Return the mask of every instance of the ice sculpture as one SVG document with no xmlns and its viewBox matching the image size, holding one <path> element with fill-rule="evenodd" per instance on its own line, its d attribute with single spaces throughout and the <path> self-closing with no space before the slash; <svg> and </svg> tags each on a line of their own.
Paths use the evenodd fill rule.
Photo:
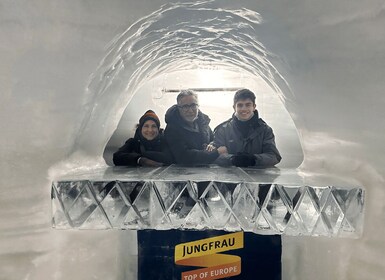
<svg viewBox="0 0 385 280">
<path fill-rule="evenodd" d="M 58 229 L 76 228 L 83 229 L 171 229 L 175 228 L 186 229 L 223 229 L 231 231 L 240 230 L 249 231 L 261 234 L 276 234 L 345 237 L 357 237 L 361 235 L 365 192 L 359 187 L 317 186 L 304 185 L 297 173 L 272 168 L 267 170 L 215 167 L 217 166 L 188 168 L 177 166 L 154 168 L 110 168 L 99 170 L 98 175 L 93 175 L 91 179 L 77 175 L 62 178 L 52 184 L 53 226 Z"/>
<path fill-rule="evenodd" d="M 135 259 L 122 259 L 119 251 L 135 252 L 135 246 L 123 248 L 122 241 L 115 236 L 125 236 L 125 242 L 134 235 L 132 231 L 98 231 L 50 230 L 47 215 L 51 216 L 48 200 L 51 181 L 46 179 L 46 171 L 54 162 L 61 161 L 73 143 L 72 135 L 77 134 L 77 125 L 83 118 L 87 102 L 93 96 L 83 87 L 104 54 L 106 44 L 128 25 L 169 1 L 55 1 L 49 1 L 12 1 L 1 1 L 2 24 L 0 28 L 3 39 L 0 55 L 2 59 L 1 94 L 2 135 L 0 148 L 2 161 L 1 230 L 1 253 L 0 270 L 2 279 L 123 279 L 121 271 L 135 263 Z M 385 150 L 384 69 L 385 59 L 384 1 L 341 1 L 310 3 L 306 1 L 217 1 L 219 7 L 249 8 L 260 12 L 264 21 L 255 32 L 266 47 L 287 62 L 286 67 L 273 63 L 285 76 L 296 95 L 289 112 L 297 116 L 296 125 L 300 130 L 307 163 L 301 169 L 306 172 L 317 172 L 355 179 L 366 188 L 365 201 L 365 228 L 363 236 L 359 240 L 284 237 L 283 268 L 285 279 L 382 279 L 385 274 L 384 258 L 385 254 L 385 159 L 380 152 Z M 328 185 L 336 182 L 325 180 L 308 185 Z M 184 19 L 186 14 L 182 11 L 174 15 Z M 101 128 L 105 123 L 105 118 L 98 123 Z M 99 156 L 102 152 L 103 146 L 96 151 Z"/>
</svg>

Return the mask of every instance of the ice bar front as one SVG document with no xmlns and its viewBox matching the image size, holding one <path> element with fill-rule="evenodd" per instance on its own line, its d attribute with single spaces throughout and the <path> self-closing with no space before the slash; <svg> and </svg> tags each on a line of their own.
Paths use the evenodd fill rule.
<svg viewBox="0 0 385 280">
<path fill-rule="evenodd" d="M 159 230 L 176 229 L 217 229 L 231 231 L 241 230 L 265 235 L 278 234 L 298 236 L 358 237 L 362 234 L 365 190 L 361 187 L 333 185 L 318 186 L 306 184 L 296 172 L 274 169 L 257 170 L 259 169 L 225 168 L 212 166 L 198 167 L 184 167 L 172 165 L 168 167 L 156 168 L 107 168 L 85 173 L 67 175 L 52 182 L 52 219 L 53 227 L 59 229 L 155 229 Z"/>
</svg>

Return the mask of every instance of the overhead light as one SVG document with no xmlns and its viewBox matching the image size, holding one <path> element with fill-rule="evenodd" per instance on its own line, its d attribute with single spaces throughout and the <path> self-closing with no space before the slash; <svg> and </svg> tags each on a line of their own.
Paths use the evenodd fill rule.
<svg viewBox="0 0 385 280">
<path fill-rule="evenodd" d="M 189 90 L 191 90 L 195 92 L 234 92 L 243 88 L 239 87 L 227 87 L 223 88 L 215 87 L 211 87 L 209 88 L 189 88 Z M 182 90 L 188 90 L 186 89 L 162 89 L 162 93 L 178 93 Z"/>
</svg>

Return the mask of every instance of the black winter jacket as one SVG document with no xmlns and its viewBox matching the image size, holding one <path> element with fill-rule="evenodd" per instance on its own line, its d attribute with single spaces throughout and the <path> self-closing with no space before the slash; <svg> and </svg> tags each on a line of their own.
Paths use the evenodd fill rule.
<svg viewBox="0 0 385 280">
<path fill-rule="evenodd" d="M 127 140 L 123 146 L 119 150 L 113 154 L 113 161 L 116 166 L 138 166 L 137 160 L 141 157 L 145 157 L 152 160 L 162 163 L 167 164 L 171 164 L 173 161 L 172 156 L 165 141 L 161 130 L 159 134 L 154 140 L 149 141 L 139 135 L 139 131 L 137 130 L 134 137 Z"/>
<path fill-rule="evenodd" d="M 213 132 L 209 126 L 210 118 L 199 110 L 197 119 L 195 122 L 197 126 L 196 128 L 190 127 L 182 118 L 179 113 L 177 106 L 175 105 L 166 111 L 165 120 L 167 124 L 164 134 L 166 140 L 177 164 L 195 165 L 202 164 L 211 164 L 219 155 L 216 150 L 211 152 L 205 151 L 206 147 L 213 139 Z"/>
<path fill-rule="evenodd" d="M 255 157 L 255 165 L 259 167 L 271 167 L 280 162 L 281 160 L 281 156 L 275 144 L 275 137 L 272 128 L 267 125 L 258 115 L 258 111 L 254 111 L 254 115 L 250 121 L 248 121 L 248 132 L 244 138 L 237 124 L 238 121 L 235 115 L 230 119 L 217 126 L 214 131 L 214 140 L 212 144 L 216 147 L 226 146 L 229 154 L 227 157 L 228 161 L 232 154 L 243 153 L 253 154 Z"/>
</svg>

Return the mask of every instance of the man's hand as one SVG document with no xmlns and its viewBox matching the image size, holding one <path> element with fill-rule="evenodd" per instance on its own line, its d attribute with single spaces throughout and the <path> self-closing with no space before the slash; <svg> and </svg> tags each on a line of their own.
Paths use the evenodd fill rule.
<svg viewBox="0 0 385 280">
<path fill-rule="evenodd" d="M 207 144 L 206 150 L 210 152 L 215 151 L 213 150 L 217 150 L 220 155 L 223 154 L 227 154 L 228 152 L 226 147 L 225 146 L 221 146 L 217 148 L 214 145 L 210 144 L 208 146 Z"/>
<path fill-rule="evenodd" d="M 217 148 L 217 150 L 220 155 L 223 154 L 228 154 L 228 150 L 227 150 L 226 146 L 221 146 Z"/>
<path fill-rule="evenodd" d="M 149 167 L 159 167 L 163 166 L 163 164 L 159 162 L 154 161 L 144 157 L 141 157 L 139 160 L 139 165 Z"/>
<path fill-rule="evenodd" d="M 206 147 L 206 150 L 210 152 L 214 151 L 215 149 L 216 151 L 216 147 L 214 145 L 210 144 L 209 143 Z"/>
</svg>

